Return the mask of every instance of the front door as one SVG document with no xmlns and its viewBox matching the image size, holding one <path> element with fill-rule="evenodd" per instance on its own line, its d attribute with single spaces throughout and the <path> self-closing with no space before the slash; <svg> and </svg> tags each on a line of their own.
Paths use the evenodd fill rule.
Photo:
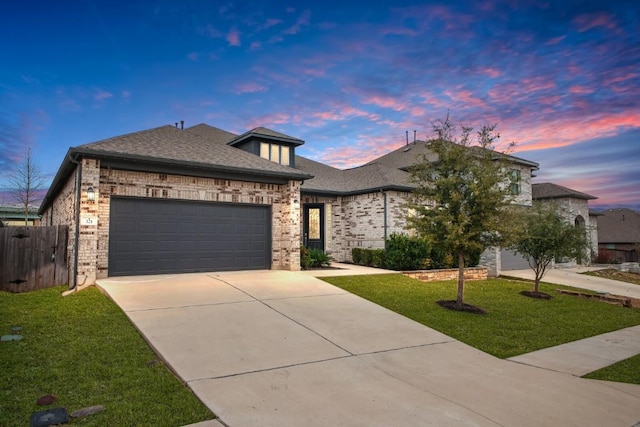
<svg viewBox="0 0 640 427">
<path fill-rule="evenodd" d="M 305 204 L 303 211 L 304 215 L 303 228 L 303 245 L 308 248 L 313 249 L 319 249 L 324 251 L 324 236 L 325 232 L 324 227 L 325 224 L 324 219 L 324 205 L 320 204 Z"/>
</svg>

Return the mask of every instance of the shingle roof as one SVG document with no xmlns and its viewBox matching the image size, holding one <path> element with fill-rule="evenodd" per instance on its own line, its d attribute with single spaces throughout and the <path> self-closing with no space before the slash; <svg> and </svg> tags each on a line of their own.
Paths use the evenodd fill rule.
<svg viewBox="0 0 640 427">
<path fill-rule="evenodd" d="M 182 130 L 168 125 L 152 129 L 123 135 L 76 147 L 75 151 L 86 154 L 118 155 L 123 158 L 160 161 L 164 163 L 177 164 L 195 165 L 216 170 L 232 170 L 254 174 L 262 172 L 266 175 L 287 177 L 303 179 L 307 176 L 289 167 L 280 165 L 250 153 L 230 147 L 224 144 L 214 143 L 207 137 L 198 136 L 194 131 Z"/>
<path fill-rule="evenodd" d="M 532 185 L 532 198 L 535 200 L 543 199 L 566 198 L 574 198 L 588 200 L 592 200 L 597 199 L 597 197 L 561 186 L 553 183 L 537 183 Z"/>
<path fill-rule="evenodd" d="M 274 131 L 270 129 L 262 127 L 257 127 L 243 134 L 238 136 L 229 142 L 228 144 L 233 146 L 238 144 L 243 141 L 252 137 L 265 137 L 268 139 L 273 139 L 278 141 L 287 142 L 297 146 L 304 144 L 303 140 L 289 136 L 279 132 Z"/>
<path fill-rule="evenodd" d="M 313 176 L 313 178 L 305 181 L 301 188 L 302 192 L 311 192 L 333 194 L 356 194 L 385 189 L 393 189 L 410 191 L 416 187 L 411 184 L 409 173 L 380 164 L 369 164 L 350 169 L 342 170 L 296 155 L 296 168 Z"/>
<path fill-rule="evenodd" d="M 199 136 L 206 138 L 213 142 L 220 144 L 226 144 L 238 136 L 233 133 L 214 127 L 204 123 L 200 123 L 200 124 L 190 127 L 184 130 Z"/>
<path fill-rule="evenodd" d="M 369 164 L 376 163 L 380 163 L 392 168 L 405 170 L 414 165 L 422 161 L 424 155 L 430 161 L 437 161 L 437 155 L 428 149 L 429 141 L 418 140 L 400 147 L 368 163 Z M 495 152 L 498 154 L 506 156 L 511 162 L 532 168 L 537 170 L 539 166 L 538 163 L 530 161 L 514 156 Z"/>
<path fill-rule="evenodd" d="M 633 243 L 640 242 L 640 213 L 634 211 L 626 208 L 610 209 L 604 211 L 601 216 L 598 216 L 597 223 L 598 243 Z"/>
</svg>

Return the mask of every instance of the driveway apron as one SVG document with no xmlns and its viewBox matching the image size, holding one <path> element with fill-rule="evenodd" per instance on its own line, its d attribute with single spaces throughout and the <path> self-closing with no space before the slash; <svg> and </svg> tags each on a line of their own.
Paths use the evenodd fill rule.
<svg viewBox="0 0 640 427">
<path fill-rule="evenodd" d="M 147 340 L 175 372 L 227 426 L 426 426 L 572 426 L 632 426 L 640 421 L 640 386 L 618 387 L 614 384 L 589 380 L 494 358 L 438 332 L 303 273 L 276 271 L 211 273 L 103 279 L 97 283 L 125 312 Z"/>
</svg>

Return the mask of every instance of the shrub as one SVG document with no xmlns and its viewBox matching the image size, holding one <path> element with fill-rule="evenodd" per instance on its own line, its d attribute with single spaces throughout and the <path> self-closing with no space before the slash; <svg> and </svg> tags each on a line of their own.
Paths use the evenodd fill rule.
<svg viewBox="0 0 640 427">
<path fill-rule="evenodd" d="M 372 250 L 372 265 L 376 267 L 383 267 L 385 264 L 385 250 L 381 249 L 374 249 L 376 250 Z"/>
<path fill-rule="evenodd" d="M 352 260 L 354 264 L 361 264 L 362 260 L 362 249 L 360 248 L 353 248 L 352 251 Z"/>
<path fill-rule="evenodd" d="M 362 264 L 366 266 L 371 266 L 373 261 L 373 254 L 372 250 L 368 249 L 363 249 L 362 252 Z"/>
<path fill-rule="evenodd" d="M 324 266 L 328 266 L 331 264 L 331 260 L 329 256 L 323 251 L 319 249 L 307 248 L 301 245 L 300 256 L 300 260 L 301 268 L 305 269 L 315 268 Z"/>
<path fill-rule="evenodd" d="M 301 246 L 300 249 L 300 264 L 302 269 L 306 270 L 312 267 L 313 262 L 308 248 Z"/>
<path fill-rule="evenodd" d="M 430 252 L 430 245 L 428 241 L 422 238 L 414 237 L 410 237 L 404 234 L 394 233 L 387 239 L 386 248 L 384 255 L 384 262 L 386 267 L 395 270 L 415 270 L 425 268 L 428 264 L 428 259 Z"/>
<path fill-rule="evenodd" d="M 456 263 L 454 256 L 442 247 L 437 245 L 431 249 L 430 254 L 430 267 L 433 269 L 448 269 L 453 267 Z"/>
</svg>

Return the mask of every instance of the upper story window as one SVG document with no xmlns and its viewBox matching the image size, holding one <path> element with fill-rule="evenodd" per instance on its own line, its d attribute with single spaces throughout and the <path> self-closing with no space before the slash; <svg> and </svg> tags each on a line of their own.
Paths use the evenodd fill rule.
<svg viewBox="0 0 640 427">
<path fill-rule="evenodd" d="M 521 192 L 521 175 L 520 170 L 514 169 L 513 168 L 510 172 L 509 176 L 510 180 L 510 194 L 513 195 L 519 195 Z"/>
<path fill-rule="evenodd" d="M 261 157 L 286 166 L 290 166 L 290 147 L 272 143 L 262 142 L 260 144 L 260 155 Z"/>
</svg>

